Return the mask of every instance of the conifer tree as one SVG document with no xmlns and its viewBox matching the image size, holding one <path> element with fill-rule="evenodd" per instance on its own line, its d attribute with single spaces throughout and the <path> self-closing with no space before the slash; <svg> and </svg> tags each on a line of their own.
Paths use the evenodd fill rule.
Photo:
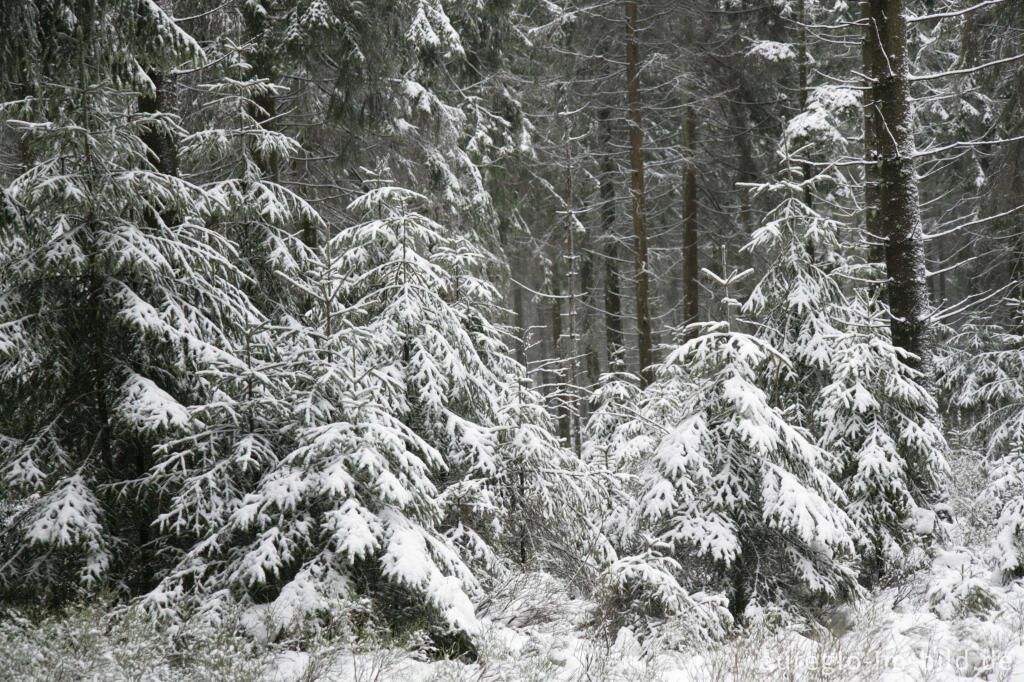
<svg viewBox="0 0 1024 682">
<path fill-rule="evenodd" d="M 213 367 L 236 367 L 241 364 L 234 352 L 243 329 L 261 319 L 240 287 L 245 277 L 232 265 L 233 244 L 209 225 L 219 200 L 203 189 L 154 167 L 155 153 L 143 140 L 153 131 L 179 141 L 185 134 L 176 117 L 163 112 L 134 111 L 137 91 L 154 97 L 154 83 L 138 65 L 168 67 L 200 51 L 154 3 L 91 2 L 35 6 L 22 38 L 36 54 L 17 80 L 27 92 L 4 104 L 4 126 L 19 136 L 29 165 L 5 188 L 2 265 L 2 355 L 0 366 L 4 406 L 0 423 L 4 435 L 0 458 L 5 489 L 26 501 L 21 517 L 5 530 L 3 579 L 7 588 L 39 587 L 60 598 L 78 586 L 145 587 L 154 563 L 150 533 L 154 499 L 131 484 L 146 474 L 154 447 L 189 423 L 188 405 L 207 396 L 196 374 Z"/>
<path fill-rule="evenodd" d="M 942 397 L 950 402 L 960 420 L 968 425 L 967 436 L 981 447 L 990 465 L 989 482 L 982 503 L 994 510 L 997 520 L 991 550 L 1005 580 L 1024 576 L 1024 424 L 1024 369 L 1021 334 L 1004 330 L 998 326 L 970 323 L 950 340 L 949 350 L 940 357 L 938 386 Z"/>
<path fill-rule="evenodd" d="M 792 424 L 756 382 L 776 364 L 790 361 L 766 342 L 738 332 L 710 330 L 669 354 L 645 402 L 658 407 L 665 432 L 658 440 L 644 486 L 642 513 L 658 540 L 678 555 L 691 552 L 705 560 L 705 570 L 712 570 L 717 588 L 728 594 L 733 617 L 741 617 L 751 600 L 834 598 L 849 594 L 853 588 L 851 524 L 842 507 L 846 498 L 829 476 L 831 455 L 820 449 L 805 430 Z M 668 386 L 677 397 L 663 394 Z"/>
<path fill-rule="evenodd" d="M 420 211 L 427 198 L 408 190 L 382 184 L 350 207 L 368 220 L 342 230 L 324 246 L 323 265 L 312 274 L 310 326 L 280 330 L 279 369 L 255 370 L 263 423 L 281 425 L 260 441 L 278 445 L 265 456 L 245 459 L 231 452 L 210 461 L 202 481 L 226 469 L 246 474 L 247 482 L 216 502 L 222 513 L 205 513 L 196 503 L 182 504 L 184 528 L 200 528 L 195 541 L 149 599 L 151 606 L 174 608 L 183 601 L 201 603 L 229 589 L 244 602 L 291 599 L 296 590 L 312 590 L 327 604 L 359 591 L 379 600 L 381 615 L 397 620 L 417 614 L 444 628 L 472 636 L 479 628 L 470 597 L 480 594 L 481 579 L 500 568 L 504 557 L 537 552 L 539 528 L 572 505 L 578 508 L 586 494 L 571 474 L 578 466 L 554 440 L 539 401 L 485 313 L 497 298 L 493 287 L 478 276 L 489 257 Z M 184 488 L 198 503 L 198 485 Z"/>
</svg>

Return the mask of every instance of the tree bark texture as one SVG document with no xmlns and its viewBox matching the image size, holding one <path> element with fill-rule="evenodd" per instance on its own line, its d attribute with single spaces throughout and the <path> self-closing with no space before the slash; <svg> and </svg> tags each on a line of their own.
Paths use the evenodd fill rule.
<svg viewBox="0 0 1024 682">
<path fill-rule="evenodd" d="M 914 117 L 910 91 L 905 0 L 870 0 L 870 29 L 874 34 L 870 49 L 880 51 L 872 57 L 873 98 L 877 113 L 875 120 L 875 141 L 878 160 L 878 191 L 879 225 L 884 238 L 892 335 L 894 344 L 914 354 L 905 362 L 922 373 L 921 379 L 927 386 L 932 374 L 932 358 L 929 296 L 926 279 L 926 267 L 915 160 Z"/>
<path fill-rule="evenodd" d="M 634 236 L 634 253 L 637 333 L 638 337 L 638 355 L 639 369 L 645 383 L 649 382 L 650 376 L 648 369 L 652 363 L 652 335 L 649 300 L 649 276 L 644 198 L 644 166 L 643 162 L 641 105 L 639 87 L 639 57 L 636 39 L 638 12 L 636 0 L 627 0 L 625 4 L 627 34 L 626 41 L 629 118 L 629 145 L 630 149 L 632 216 Z"/>
</svg>

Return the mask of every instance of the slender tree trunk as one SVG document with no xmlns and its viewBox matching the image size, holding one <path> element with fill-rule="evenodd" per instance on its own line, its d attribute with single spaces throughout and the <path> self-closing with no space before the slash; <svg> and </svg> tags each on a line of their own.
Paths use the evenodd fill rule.
<svg viewBox="0 0 1024 682">
<path fill-rule="evenodd" d="M 551 334 L 552 352 L 549 362 L 553 367 L 554 382 L 551 395 L 558 417 L 558 429 L 559 435 L 565 443 L 569 445 L 571 434 L 571 416 L 569 400 L 566 390 L 566 374 L 564 365 L 561 361 L 566 355 L 562 347 L 563 326 L 560 293 L 558 283 L 558 276 L 557 272 L 552 275 L 552 293 L 553 297 L 551 307 Z"/>
<path fill-rule="evenodd" d="M 699 310 L 698 252 L 697 191 L 697 181 L 694 160 L 696 149 L 696 128 L 694 113 L 688 108 L 684 125 L 684 146 L 689 156 L 684 173 L 683 200 L 683 238 L 682 242 L 683 258 L 683 320 L 685 326 L 698 322 Z M 684 339 L 689 340 L 697 335 L 696 329 L 690 328 L 685 331 Z"/>
<path fill-rule="evenodd" d="M 150 150 L 156 171 L 169 175 L 178 175 L 178 160 L 177 147 L 172 137 L 168 133 L 157 128 L 151 128 L 142 136 L 142 140 Z M 148 76 L 154 85 L 155 91 L 152 97 L 146 96 L 140 97 L 138 101 L 138 110 L 142 113 L 151 113 L 166 112 L 170 110 L 173 97 L 173 80 L 160 72 L 148 72 Z"/>
<path fill-rule="evenodd" d="M 882 51 L 872 58 L 874 83 L 872 90 L 878 113 L 875 123 L 875 140 L 879 162 L 879 201 L 880 225 L 885 243 L 892 336 L 894 344 L 914 354 L 905 362 L 922 373 L 922 381 L 927 385 L 931 380 L 932 358 L 929 297 L 926 280 L 926 267 L 915 160 L 914 119 L 910 89 L 905 0 L 871 0 L 870 27 L 875 33 L 873 48 Z"/>
<path fill-rule="evenodd" d="M 517 359 L 523 367 L 528 369 L 527 330 L 526 308 L 524 298 L 523 287 L 513 282 L 512 289 L 512 299 L 514 319 L 514 323 L 518 328 L 519 342 L 516 346 L 516 355 Z M 526 273 L 524 260 L 517 250 L 513 250 L 512 258 L 516 273 Z M 524 281 L 528 281 L 524 275 L 518 274 Z"/>
<path fill-rule="evenodd" d="M 576 291 L 577 268 L 578 262 L 575 241 L 574 187 L 571 148 L 571 130 L 566 129 L 566 227 L 567 271 L 566 278 L 568 323 L 569 327 L 568 350 L 566 361 L 569 402 L 568 407 L 572 446 L 577 457 L 581 457 L 581 438 L 582 402 L 580 398 L 578 371 L 578 329 Z"/>
<path fill-rule="evenodd" d="M 800 111 L 806 111 L 809 89 L 808 73 L 809 63 L 806 29 L 806 9 L 805 0 L 798 0 L 797 7 L 797 24 L 798 36 L 797 41 L 798 53 L 797 57 L 798 73 L 798 101 Z M 802 168 L 804 180 L 803 201 L 809 208 L 813 206 L 813 196 L 811 185 L 807 182 L 813 175 L 813 169 L 809 163 L 803 163 Z M 809 241 L 807 247 L 812 260 L 814 256 L 813 245 Z"/>
<path fill-rule="evenodd" d="M 581 335 L 583 335 L 585 380 L 588 385 L 592 385 L 598 380 L 600 373 L 600 366 L 598 345 L 601 339 L 594 333 L 594 327 L 597 319 L 595 314 L 594 259 L 589 245 L 593 242 L 588 238 L 582 245 L 577 257 L 579 262 L 579 289 L 583 309 L 580 316 Z"/>
<path fill-rule="evenodd" d="M 616 202 L 614 180 L 614 162 L 611 149 L 612 135 L 609 110 L 603 109 L 599 114 L 600 145 L 602 156 L 599 192 L 600 196 L 601 234 L 604 241 L 604 305 L 608 367 L 611 372 L 621 370 L 622 351 L 624 343 L 622 330 L 620 280 L 618 267 L 619 251 L 616 230 Z"/>
<path fill-rule="evenodd" d="M 729 109 L 734 117 L 734 124 L 739 131 L 736 138 L 737 150 L 739 154 L 739 167 L 736 174 L 737 194 L 740 206 L 740 216 L 745 238 L 749 239 L 756 227 L 755 213 L 751 202 L 752 190 L 749 186 L 741 186 L 737 183 L 753 184 L 758 180 L 758 175 L 752 140 L 752 133 L 756 126 L 751 120 L 747 109 L 738 102 Z M 754 266 L 753 254 L 746 250 L 741 256 L 741 262 L 748 267 Z M 752 97 L 741 85 L 738 97 L 743 101 L 748 101 Z"/>
<path fill-rule="evenodd" d="M 797 57 L 798 69 L 798 105 L 801 112 L 806 111 L 809 91 L 809 82 L 808 78 L 809 62 L 806 28 L 806 5 L 805 0 L 797 0 L 797 43 L 798 53 Z M 802 163 L 803 184 L 803 202 L 809 208 L 813 208 L 814 200 L 810 181 L 815 174 L 810 163 Z M 813 263 L 816 257 L 814 243 L 808 238 L 805 247 L 809 257 Z M 806 154 L 810 155 L 810 149 Z"/>
<path fill-rule="evenodd" d="M 881 263 L 885 261 L 885 252 L 878 210 L 878 161 L 875 134 L 877 111 L 875 106 L 873 89 L 869 80 L 863 93 L 864 213 L 864 228 L 866 237 L 869 242 L 868 255 L 870 262 Z M 861 0 L 861 14 L 865 24 L 862 51 L 863 71 L 866 76 L 873 78 L 875 58 L 881 57 L 877 39 L 871 19 L 871 8 L 869 0 Z"/>
<path fill-rule="evenodd" d="M 644 198 L 644 171 L 643 162 L 641 106 L 639 88 L 639 59 L 636 36 L 638 12 L 636 0 L 626 0 L 625 7 L 627 26 L 626 46 L 629 114 L 630 123 L 629 130 L 631 177 L 632 216 L 634 235 L 634 250 L 636 306 L 639 369 L 645 384 L 651 379 L 648 369 L 652 363 L 652 335 L 649 300 L 649 278 Z"/>
</svg>

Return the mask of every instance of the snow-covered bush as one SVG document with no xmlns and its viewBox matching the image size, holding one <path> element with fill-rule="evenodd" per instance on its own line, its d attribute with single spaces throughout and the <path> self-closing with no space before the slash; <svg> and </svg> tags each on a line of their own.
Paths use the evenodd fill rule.
<svg viewBox="0 0 1024 682">
<path fill-rule="evenodd" d="M 930 610 L 941 618 L 949 620 L 974 616 L 983 618 L 999 607 L 999 596 L 991 582 L 989 572 L 969 551 L 951 551 L 945 550 L 939 552 L 932 564 L 932 573 L 927 589 L 926 597 Z"/>
</svg>

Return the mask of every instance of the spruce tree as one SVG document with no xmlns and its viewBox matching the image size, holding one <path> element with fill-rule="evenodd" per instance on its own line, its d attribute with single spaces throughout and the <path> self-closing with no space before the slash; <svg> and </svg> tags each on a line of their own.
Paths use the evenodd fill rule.
<svg viewBox="0 0 1024 682">
<path fill-rule="evenodd" d="M 218 199 L 197 186 L 159 169 L 157 154 L 144 140 L 154 131 L 178 141 L 186 134 L 175 115 L 137 110 L 137 93 L 155 97 L 155 84 L 140 66 L 169 68 L 181 60 L 199 56 L 198 47 L 153 3 L 90 2 L 33 6 L 21 37 L 33 51 L 16 80 L 23 93 L 3 106 L 5 128 L 20 138 L 25 167 L 4 189 L 2 281 L 0 381 L 4 395 L 0 423 L 4 436 L 1 452 L 4 490 L 24 501 L 21 515 L 5 529 L 3 582 L 8 590 L 42 589 L 55 598 L 69 595 L 78 587 L 144 588 L 156 563 L 150 525 L 155 513 L 156 498 L 134 485 L 148 472 L 154 448 L 186 427 L 191 417 L 188 406 L 207 397 L 197 374 L 213 366 L 237 367 L 241 363 L 234 354 L 242 329 L 261 319 L 240 287 L 244 277 L 231 262 L 234 245 L 209 225 Z"/>
</svg>

